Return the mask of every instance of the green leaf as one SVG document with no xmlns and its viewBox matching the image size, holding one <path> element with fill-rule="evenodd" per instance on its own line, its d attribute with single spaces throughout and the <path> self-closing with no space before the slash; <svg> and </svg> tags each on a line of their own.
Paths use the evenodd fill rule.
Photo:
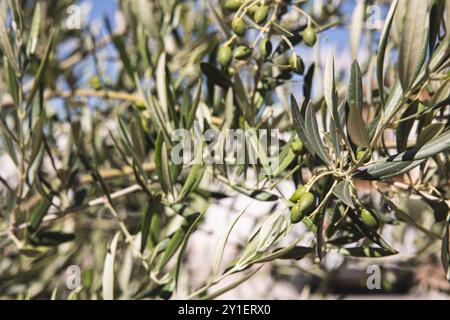
<svg viewBox="0 0 450 320">
<path fill-rule="evenodd" d="M 156 84 L 158 99 L 161 106 L 164 114 L 168 114 L 169 106 L 168 80 L 167 69 L 167 57 L 164 51 L 160 56 L 158 61 L 156 73 Z"/>
<path fill-rule="evenodd" d="M 161 203 L 161 196 L 159 195 L 157 196 L 152 196 L 150 199 L 144 214 L 141 219 L 141 241 L 140 252 L 143 253 L 147 245 L 152 220 L 153 216 L 158 214 L 158 210 L 160 209 Z"/>
<path fill-rule="evenodd" d="M 8 29 L 6 28 L 5 19 L 4 15 L 3 17 L 3 12 L 1 12 L 0 15 L 0 46 L 7 58 L 9 63 L 18 76 L 19 75 L 21 74 L 18 63 L 16 59 L 17 56 L 14 51 L 8 34 Z"/>
<path fill-rule="evenodd" d="M 418 74 L 425 60 L 428 47 L 429 27 L 428 10 L 429 0 L 407 0 L 406 9 L 404 20 L 404 26 L 400 43 L 398 68 L 400 80 L 402 87 L 405 92 L 409 90 L 411 86 Z"/>
<path fill-rule="evenodd" d="M 186 128 L 188 129 L 192 128 L 192 127 L 194 123 L 196 113 L 200 100 L 202 84 L 201 78 L 198 82 L 198 84 L 197 88 L 191 108 L 189 111 Z"/>
<path fill-rule="evenodd" d="M 362 257 L 371 258 L 380 258 L 393 255 L 396 254 L 386 249 L 382 248 L 363 246 L 365 247 L 351 248 L 342 248 L 338 251 L 340 254 L 355 257 L 359 257 L 364 258 Z"/>
<path fill-rule="evenodd" d="M 417 112 L 418 108 L 419 101 L 415 100 L 409 105 L 400 118 L 400 122 L 397 128 L 396 135 L 397 150 L 400 152 L 404 151 L 407 147 L 407 143 L 410 132 L 414 124 L 415 120 L 414 118 L 409 118 Z"/>
<path fill-rule="evenodd" d="M 166 145 L 162 138 L 162 134 L 158 134 L 155 149 L 155 163 L 156 169 L 161 186 L 166 194 L 172 192 L 173 188 L 171 180 L 169 168 L 168 155 Z"/>
<path fill-rule="evenodd" d="M 28 95 L 26 101 L 26 108 L 28 108 L 31 104 L 37 91 L 39 88 L 45 72 L 47 68 L 47 66 L 51 52 L 53 44 L 54 38 L 54 33 L 52 33 L 45 49 L 44 55 L 36 73 L 36 75 L 34 78 L 33 84 L 29 94 Z"/>
<path fill-rule="evenodd" d="M 254 123 L 254 114 L 253 110 L 251 110 L 246 90 L 238 73 L 236 73 L 235 78 L 235 82 L 233 87 L 235 98 L 245 118 L 250 124 Z"/>
<path fill-rule="evenodd" d="M 441 253 L 441 261 L 448 280 L 450 283 L 450 271 L 449 267 L 450 263 L 450 216 L 445 227 L 445 231 L 444 236 L 442 240 Z"/>
<path fill-rule="evenodd" d="M 200 63 L 200 68 L 203 73 L 208 79 L 212 83 L 221 87 L 224 89 L 228 89 L 228 88 L 233 85 L 228 76 L 211 63 L 207 63 L 203 62 L 204 63 Z"/>
<path fill-rule="evenodd" d="M 238 192 L 256 200 L 261 201 L 269 202 L 273 201 L 277 201 L 279 198 L 275 195 L 271 193 L 261 190 L 252 190 L 236 185 L 232 185 L 231 187 Z"/>
<path fill-rule="evenodd" d="M 292 94 L 291 97 L 291 111 L 294 124 L 294 127 L 296 131 L 298 136 L 302 142 L 304 146 L 308 149 L 308 151 L 314 155 L 316 153 L 315 152 L 310 141 L 306 132 L 305 125 L 305 121 L 302 114 L 299 106 L 294 96 Z"/>
<path fill-rule="evenodd" d="M 30 239 L 31 244 L 35 245 L 36 246 L 57 246 L 63 243 L 69 242 L 74 240 L 75 239 L 75 235 L 74 233 L 70 233 L 54 231 L 47 231 L 45 232 L 39 232 L 35 235 L 33 235 Z"/>
<path fill-rule="evenodd" d="M 116 254 L 117 244 L 120 236 L 120 232 L 117 232 L 114 237 L 110 244 L 104 261 L 104 265 L 102 279 L 102 286 L 103 300 L 114 300 L 114 263 Z"/>
<path fill-rule="evenodd" d="M 385 101 L 384 86 L 384 63 L 386 48 L 388 41 L 389 35 L 393 20 L 394 16 L 399 0 L 395 0 L 391 5 L 384 24 L 378 47 L 377 58 L 377 66 L 376 70 L 377 76 L 377 82 L 380 95 L 383 105 Z"/>
<path fill-rule="evenodd" d="M 37 230 L 42 222 L 42 221 L 44 217 L 47 213 L 51 205 L 51 203 L 47 198 L 43 198 L 31 213 L 30 226 L 30 230 L 33 232 Z"/>
<path fill-rule="evenodd" d="M 352 64 L 349 80 L 347 92 L 347 101 L 350 109 L 347 121 L 347 127 L 349 135 L 353 143 L 359 146 L 363 147 L 368 148 L 370 143 L 366 125 L 363 120 L 362 115 L 363 99 L 362 78 L 360 69 L 357 61 L 355 59 Z"/>
<path fill-rule="evenodd" d="M 321 160 L 326 164 L 330 164 L 330 160 L 323 144 L 323 142 L 319 132 L 318 127 L 317 120 L 314 112 L 314 108 L 311 102 L 309 102 L 306 109 L 306 119 L 305 126 L 306 134 L 310 137 L 309 141 L 311 142 L 311 146 L 313 149 L 315 154 L 318 155 Z"/>
<path fill-rule="evenodd" d="M 365 0 L 358 0 L 354 9 L 350 25 L 350 45 L 353 59 L 356 59 L 357 57 L 363 26 L 365 14 Z"/>
<path fill-rule="evenodd" d="M 352 208 L 354 208 L 355 207 L 352 199 L 351 192 L 351 186 L 350 184 L 347 180 L 339 182 L 336 186 L 333 187 L 332 192 L 338 199 L 348 206 Z"/>
<path fill-rule="evenodd" d="M 178 200 L 181 201 L 197 187 L 203 177 L 206 167 L 203 166 L 203 164 L 195 164 L 190 171 L 190 172 L 181 190 L 179 195 Z"/>
<path fill-rule="evenodd" d="M 424 145 L 429 141 L 433 139 L 443 132 L 445 128 L 445 123 L 440 122 L 438 123 L 432 123 L 422 129 L 417 139 L 416 147 L 420 147 Z"/>
<path fill-rule="evenodd" d="M 41 19 L 41 15 L 40 2 L 36 2 L 35 8 L 33 16 L 31 28 L 27 44 L 26 52 L 28 57 L 29 57 L 35 53 L 36 48 L 38 41 L 40 27 Z"/>
</svg>

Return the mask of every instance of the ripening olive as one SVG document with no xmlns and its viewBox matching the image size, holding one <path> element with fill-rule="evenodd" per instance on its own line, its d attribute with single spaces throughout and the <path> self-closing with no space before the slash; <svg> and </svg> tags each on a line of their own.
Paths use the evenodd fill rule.
<svg viewBox="0 0 450 320">
<path fill-rule="evenodd" d="M 239 9 L 242 5 L 244 2 L 244 0 L 226 0 L 224 4 L 224 7 L 229 10 L 231 11 L 235 11 Z"/>
<path fill-rule="evenodd" d="M 248 59 L 251 55 L 252 54 L 252 50 L 249 47 L 242 45 L 238 47 L 237 47 L 234 53 L 235 58 L 239 60 L 244 60 Z"/>
<path fill-rule="evenodd" d="M 298 203 L 291 208 L 290 215 L 290 220 L 292 224 L 296 224 L 302 221 L 305 215 L 303 211 L 301 209 Z"/>
<path fill-rule="evenodd" d="M 258 24 L 262 23 L 265 19 L 266 20 L 268 13 L 268 7 L 267 5 L 258 6 L 254 14 L 254 21 Z"/>
<path fill-rule="evenodd" d="M 300 155 L 302 152 L 303 148 L 303 144 L 301 140 L 297 138 L 291 145 L 291 150 L 295 153 L 293 154 Z"/>
<path fill-rule="evenodd" d="M 298 203 L 302 212 L 305 212 L 306 214 L 310 213 L 315 206 L 315 204 L 316 200 L 314 195 L 310 192 L 304 192 L 304 193 L 300 195 L 300 197 L 298 201 Z"/>
<path fill-rule="evenodd" d="M 230 64 L 232 57 L 232 50 L 229 46 L 225 45 L 223 45 L 219 47 L 218 54 L 218 61 L 221 66 L 226 67 Z"/>
<path fill-rule="evenodd" d="M 311 47 L 315 44 L 317 37 L 316 32 L 309 24 L 303 32 L 302 37 L 303 35 L 303 40 L 305 44 Z"/>
<path fill-rule="evenodd" d="M 360 212 L 360 216 L 365 225 L 371 229 L 374 230 L 378 229 L 379 225 L 378 217 L 377 217 L 375 213 L 363 208 Z"/>
<path fill-rule="evenodd" d="M 241 19 L 236 17 L 232 20 L 231 25 L 231 26 L 235 33 L 240 36 L 244 36 L 246 31 L 246 27 L 244 21 Z"/>
<path fill-rule="evenodd" d="M 306 187 L 304 186 L 299 186 L 301 187 L 297 188 L 290 198 L 289 200 L 292 202 L 297 202 L 300 198 L 301 195 L 307 191 Z"/>
<path fill-rule="evenodd" d="M 303 74 L 304 70 L 304 64 L 301 58 L 298 56 L 294 54 L 289 58 L 289 64 L 293 72 L 294 72 L 297 74 Z"/>
<path fill-rule="evenodd" d="M 229 67 L 227 70 L 229 76 L 232 77 L 235 75 L 236 71 L 236 69 L 232 67 Z"/>
<path fill-rule="evenodd" d="M 259 48 L 260 56 L 266 58 L 272 53 L 272 43 L 267 39 L 262 39 L 259 44 Z"/>
</svg>

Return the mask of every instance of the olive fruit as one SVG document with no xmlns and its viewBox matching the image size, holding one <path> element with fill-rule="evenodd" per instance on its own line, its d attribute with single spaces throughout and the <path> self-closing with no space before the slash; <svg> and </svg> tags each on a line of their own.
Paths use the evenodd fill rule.
<svg viewBox="0 0 450 320">
<path fill-rule="evenodd" d="M 226 67 L 230 64 L 232 57 L 232 50 L 229 46 L 225 45 L 221 45 L 218 51 L 218 62 L 221 66 Z"/>
<path fill-rule="evenodd" d="M 302 152 L 303 148 L 303 144 L 300 139 L 297 138 L 291 145 L 291 150 L 295 153 L 293 154 L 300 155 Z"/>
<path fill-rule="evenodd" d="M 252 54 L 252 50 L 249 47 L 242 45 L 238 47 L 237 47 L 234 53 L 235 58 L 239 60 L 244 60 L 248 59 L 251 55 Z"/>
<path fill-rule="evenodd" d="M 135 103 L 135 105 L 138 109 L 145 110 L 146 108 L 146 106 L 144 100 L 137 100 Z"/>
<path fill-rule="evenodd" d="M 272 52 L 272 43 L 267 39 L 262 39 L 259 44 L 259 50 L 261 57 L 267 58 Z"/>
<path fill-rule="evenodd" d="M 289 64 L 293 72 L 294 72 L 297 74 L 303 74 L 304 70 L 304 64 L 301 58 L 298 56 L 294 54 L 289 58 Z"/>
<path fill-rule="evenodd" d="M 366 161 L 371 158 L 371 154 L 370 152 L 366 155 L 364 159 L 363 158 L 364 154 L 365 155 L 366 150 L 360 150 L 357 152 L 357 156 L 356 156 L 358 161 L 362 161 L 361 160 Z"/>
<path fill-rule="evenodd" d="M 226 0 L 224 4 L 224 7 L 229 10 L 231 11 L 235 11 L 239 9 L 242 5 L 244 2 L 244 0 Z"/>
<path fill-rule="evenodd" d="M 240 36 L 244 36 L 246 31 L 246 27 L 244 22 L 243 19 L 241 19 L 237 17 L 236 17 L 232 20 L 231 25 L 231 26 L 235 33 Z"/>
<path fill-rule="evenodd" d="M 291 208 L 290 215 L 290 220 L 292 224 L 300 223 L 299 222 L 303 219 L 305 215 L 298 204 L 296 204 Z"/>
<path fill-rule="evenodd" d="M 374 230 L 378 229 L 379 225 L 378 217 L 377 217 L 375 213 L 364 208 L 361 209 L 360 214 L 361 219 L 366 226 L 372 230 Z"/>
<path fill-rule="evenodd" d="M 307 214 L 309 214 L 315 206 L 315 204 L 316 200 L 314 195 L 310 192 L 305 192 L 301 194 L 299 200 L 298 199 L 298 204 L 300 207 L 301 211 Z"/>
<path fill-rule="evenodd" d="M 90 85 L 96 90 L 102 89 L 101 88 L 101 82 L 98 76 L 92 76 L 94 77 L 90 78 Z"/>
<path fill-rule="evenodd" d="M 303 32 L 302 36 L 305 44 L 311 47 L 315 44 L 317 38 L 316 31 L 309 25 L 308 25 Z"/>
<path fill-rule="evenodd" d="M 297 188 L 290 198 L 289 200 L 292 202 L 297 202 L 300 198 L 301 195 L 307 191 L 306 187 L 304 186 L 299 186 L 301 187 Z"/>
<path fill-rule="evenodd" d="M 267 5 L 258 6 L 254 14 L 254 21 L 258 24 L 259 24 L 266 20 L 268 13 L 268 7 Z"/>
</svg>

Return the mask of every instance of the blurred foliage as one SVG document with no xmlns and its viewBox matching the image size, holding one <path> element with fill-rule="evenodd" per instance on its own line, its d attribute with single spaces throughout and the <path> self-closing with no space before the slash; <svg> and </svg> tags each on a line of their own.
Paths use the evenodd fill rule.
<svg viewBox="0 0 450 320">
<path fill-rule="evenodd" d="M 70 28 L 81 8 L 70 1 L 45 1 L 11 0 L 0 2 L 0 54 L 1 60 L 0 109 L 0 298 L 115 299 L 166 299 L 177 297 L 212 299 L 238 286 L 267 264 L 278 278 L 306 272 L 297 260 L 308 264 L 309 272 L 328 282 L 334 279 L 324 262 L 330 253 L 346 256 L 343 264 L 393 262 L 406 269 L 439 264 L 439 280 L 450 279 L 449 263 L 450 83 L 450 0 L 358 1 L 348 16 L 348 1 L 232 0 L 176 1 L 122 0 L 115 15 L 89 24 L 82 15 L 81 29 Z M 176 164 L 170 156 L 174 146 L 170 134 L 179 127 L 194 133 L 196 129 L 278 129 L 281 134 L 279 168 L 267 174 L 267 159 L 259 152 L 257 164 Z M 203 258 L 211 273 L 197 289 L 190 282 L 187 253 L 191 236 L 200 231 L 211 206 L 225 199 L 236 200 L 237 194 L 272 204 L 270 212 L 262 214 L 232 263 L 222 262 L 230 233 L 247 209 L 234 216 L 209 257 Z M 349 52 L 344 74 L 335 65 L 335 53 L 319 54 L 330 28 L 349 28 Z M 292 180 L 299 189 L 295 195 L 286 194 L 279 183 Z M 384 24 L 374 28 L 373 7 L 386 14 Z M 223 285 L 221 281 L 233 275 L 233 282 Z M 384 289 L 393 288 L 386 277 Z M 327 294 L 327 288 L 320 287 L 319 292 Z"/>
</svg>

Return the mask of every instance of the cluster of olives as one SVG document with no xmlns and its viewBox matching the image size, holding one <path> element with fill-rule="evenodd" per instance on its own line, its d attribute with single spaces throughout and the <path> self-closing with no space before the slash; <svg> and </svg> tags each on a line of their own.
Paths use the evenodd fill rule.
<svg viewBox="0 0 450 320">
<path fill-rule="evenodd" d="M 301 222 L 305 216 L 309 214 L 314 210 L 316 203 L 316 197 L 310 192 L 309 192 L 305 186 L 300 186 L 292 195 L 289 200 L 295 204 L 291 207 L 290 216 L 291 223 L 295 224 Z"/>
<path fill-rule="evenodd" d="M 229 67 L 234 57 L 237 60 L 248 60 L 254 53 L 255 49 L 244 44 L 237 45 L 234 49 L 233 41 L 235 37 L 244 37 L 248 28 L 243 18 L 244 14 L 252 18 L 255 23 L 262 26 L 268 19 L 271 7 L 272 0 L 262 0 L 256 4 L 254 3 L 242 10 L 244 4 L 249 4 L 244 0 L 226 0 L 222 2 L 225 9 L 232 12 L 238 11 L 234 15 L 231 21 L 231 27 L 235 34 L 232 39 L 224 43 L 219 47 L 217 57 L 218 63 L 226 70 L 231 71 Z M 288 60 L 289 68 L 293 72 L 300 75 L 304 73 L 305 67 L 302 58 L 293 52 Z M 272 53 L 272 44 L 268 38 L 261 37 L 258 48 L 260 60 L 269 58 Z M 302 33 L 303 42 L 309 46 L 313 46 L 317 39 L 316 31 L 309 24 Z"/>
</svg>

